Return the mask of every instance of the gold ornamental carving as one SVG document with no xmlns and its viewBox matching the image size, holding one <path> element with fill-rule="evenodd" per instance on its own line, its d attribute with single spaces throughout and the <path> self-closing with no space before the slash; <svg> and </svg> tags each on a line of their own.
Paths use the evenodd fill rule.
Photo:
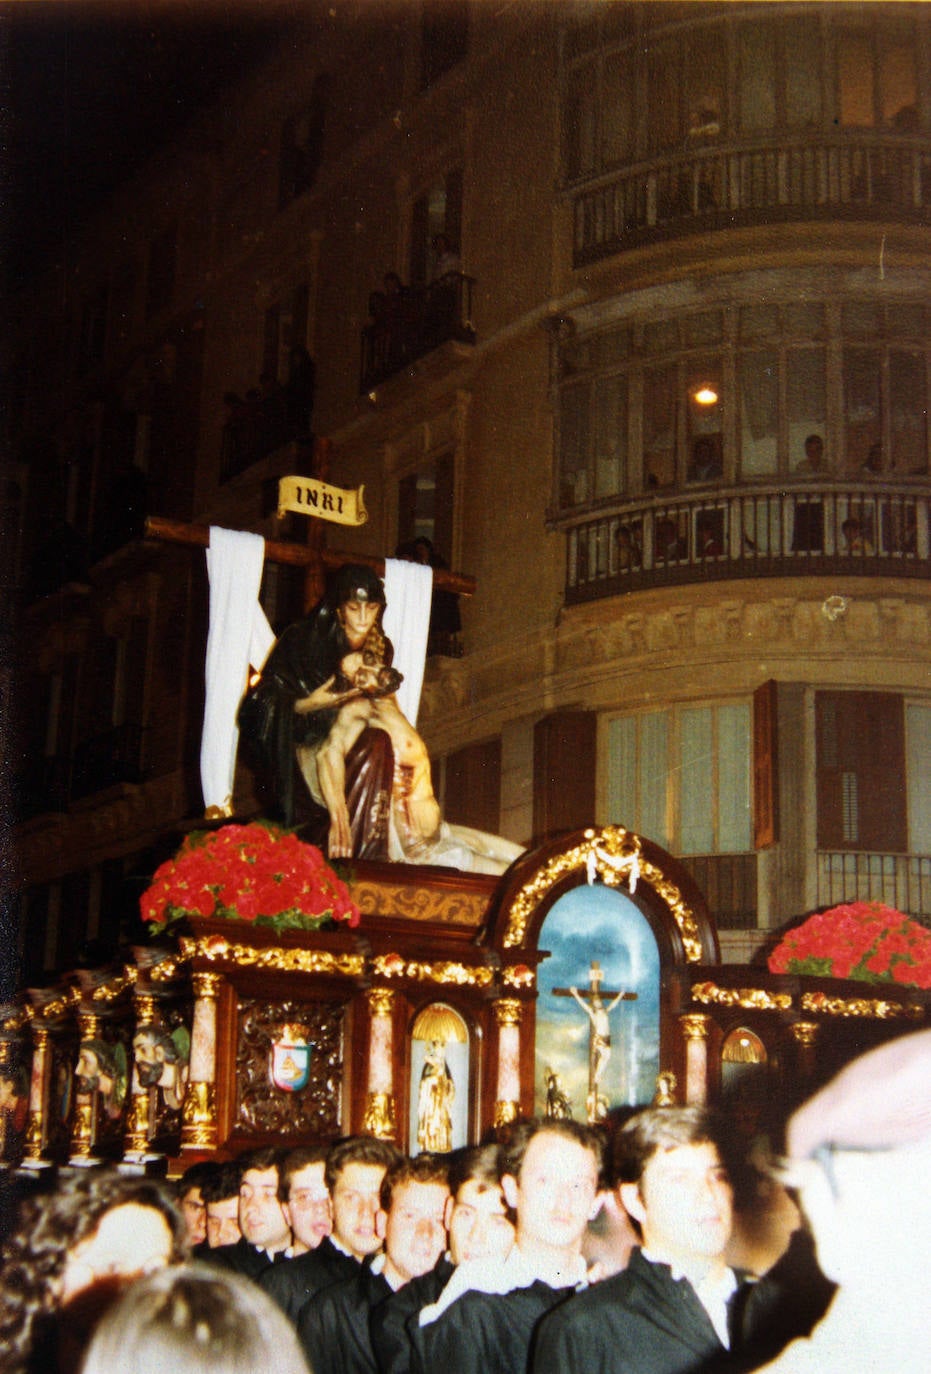
<svg viewBox="0 0 931 1374">
<path fill-rule="evenodd" d="M 380 1139 L 393 1140 L 396 1133 L 394 1102 L 391 1093 L 377 1092 L 368 1094 L 366 1110 L 362 1128 L 364 1132 Z"/>
<path fill-rule="evenodd" d="M 156 983 L 168 982 L 175 979 L 181 970 L 189 961 L 190 956 L 182 953 L 162 959 L 148 971 L 149 980 Z"/>
<path fill-rule="evenodd" d="M 499 1130 L 512 1123 L 518 1119 L 519 1111 L 519 1102 L 512 1100 L 499 1100 L 495 1103 L 494 1116 L 494 1130 Z"/>
<path fill-rule="evenodd" d="M 678 1084 L 677 1076 L 674 1072 L 666 1070 L 657 1074 L 655 1082 L 655 1090 L 651 1105 L 656 1107 L 675 1106 L 677 1101 L 676 1096 Z"/>
<path fill-rule="evenodd" d="M 501 970 L 501 980 L 506 987 L 518 989 L 535 987 L 536 975 L 534 970 L 525 964 L 507 965 Z"/>
<path fill-rule="evenodd" d="M 679 1020 L 686 1041 L 698 1041 L 707 1039 L 710 1025 L 710 1019 L 705 1013 L 688 1013 L 680 1016 Z"/>
<path fill-rule="evenodd" d="M 377 987 L 368 990 L 367 997 L 370 1013 L 373 1018 L 380 1017 L 391 1017 L 395 999 L 395 993 L 393 989 Z"/>
<path fill-rule="evenodd" d="M 817 1023 L 800 1021 L 792 1024 L 790 1030 L 792 1037 L 801 1045 L 809 1047 L 815 1044 L 819 1028 Z"/>
<path fill-rule="evenodd" d="M 223 979 L 221 975 L 202 971 L 197 971 L 192 976 L 192 987 L 195 998 L 199 1000 L 212 1001 L 217 999 L 223 984 Z"/>
<path fill-rule="evenodd" d="M 192 1082 L 187 1085 L 182 1110 L 182 1121 L 181 1144 L 182 1148 L 215 1148 L 217 1141 L 217 1133 L 214 1083 Z"/>
<path fill-rule="evenodd" d="M 126 1154 L 143 1154 L 148 1150 L 150 1121 L 149 1114 L 149 1095 L 147 1090 L 131 1096 L 127 1116 L 124 1149 Z"/>
<path fill-rule="evenodd" d="M 924 1010 L 920 1005 L 899 1003 L 885 999 L 858 998 L 848 999 L 832 997 L 825 993 L 816 991 L 801 994 L 800 1005 L 804 1011 L 845 1018 L 854 1018 L 888 1020 L 901 1018 L 919 1020 L 924 1019 Z"/>
<path fill-rule="evenodd" d="M 486 966 L 468 966 L 456 961 L 421 962 L 405 960 L 402 956 L 393 953 L 377 956 L 372 962 L 372 969 L 376 975 L 386 978 L 403 978 L 449 985 L 486 987 L 491 985 L 494 979 L 494 971 Z"/>
<path fill-rule="evenodd" d="M 371 917 L 402 917 L 411 921 L 457 924 L 479 927 L 485 918 L 489 902 L 489 894 L 481 892 L 458 892 L 417 885 L 354 880 L 350 885 L 352 896 L 362 914 Z"/>
<path fill-rule="evenodd" d="M 782 1011 L 791 1009 L 792 997 L 790 993 L 773 993 L 757 988 L 722 988 L 711 981 L 694 984 L 691 993 L 692 1001 L 707 1005 L 738 1007 L 748 1010 L 778 1010 Z"/>
<path fill-rule="evenodd" d="M 139 970 L 133 965 L 126 965 L 123 974 L 102 984 L 92 992 L 92 1001 L 110 1002 L 115 1000 L 125 991 L 136 983 Z"/>
<path fill-rule="evenodd" d="M 24 1161 L 30 1163 L 37 1163 L 41 1161 L 43 1145 L 44 1127 L 44 1119 L 42 1110 L 36 1110 L 29 1113 L 23 1146 L 24 1154 Z"/>
<path fill-rule="evenodd" d="M 190 959 L 202 959 L 212 963 L 232 963 L 238 966 L 283 973 L 338 974 L 349 977 L 361 977 L 364 967 L 364 956 L 352 954 L 334 954 L 328 951 L 273 947 L 257 947 L 231 942 L 219 935 L 211 935 L 194 940 L 183 936 L 180 942 L 183 954 Z"/>
<path fill-rule="evenodd" d="M 521 1020 L 522 1012 L 522 1003 L 516 998 L 502 998 L 494 1002 L 494 1011 L 498 1027 L 511 1026 L 518 1026 Z"/>
<path fill-rule="evenodd" d="M 665 902 L 679 930 L 687 961 L 701 963 L 703 955 L 698 926 L 695 916 L 678 887 L 642 854 L 639 837 L 622 827 L 609 826 L 599 830 L 587 829 L 580 845 L 553 856 L 517 894 L 510 907 L 504 938 L 506 948 L 523 944 L 530 917 L 553 887 L 570 874 L 584 870 L 590 883 L 598 876 L 606 886 L 617 887 L 628 884 L 632 892 L 639 881 L 645 881 Z"/>
<path fill-rule="evenodd" d="M 70 1145 L 70 1154 L 72 1159 L 87 1159 L 91 1156 L 93 1128 L 93 1107 L 89 1097 L 85 1100 L 77 1100 L 75 1104 Z"/>
</svg>

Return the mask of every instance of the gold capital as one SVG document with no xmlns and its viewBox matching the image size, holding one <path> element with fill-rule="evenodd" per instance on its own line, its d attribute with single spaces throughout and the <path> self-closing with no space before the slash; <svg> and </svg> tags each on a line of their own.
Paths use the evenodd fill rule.
<svg viewBox="0 0 931 1374">
<path fill-rule="evenodd" d="M 513 998 L 503 998 L 495 1001 L 493 1005 L 497 1023 L 499 1027 L 512 1025 L 516 1026 L 520 1024 L 522 1013 L 522 1005 L 519 999 Z"/>
<path fill-rule="evenodd" d="M 223 980 L 222 975 L 210 972 L 197 971 L 192 974 L 192 985 L 195 997 L 199 999 L 214 1000 L 218 997 Z"/>
<path fill-rule="evenodd" d="M 804 1046 L 812 1046 L 815 1042 L 819 1027 L 817 1023 L 800 1021 L 792 1024 L 790 1030 L 792 1037 L 800 1044 Z"/>
<path fill-rule="evenodd" d="M 495 1103 L 494 1120 L 494 1128 L 497 1130 L 517 1120 L 519 1112 L 519 1103 L 513 1100 L 499 1100 Z"/>
<path fill-rule="evenodd" d="M 391 1017 L 395 998 L 395 993 L 393 989 L 381 987 L 375 987 L 368 990 L 367 997 L 370 1013 L 373 1018 L 380 1017 Z"/>
<path fill-rule="evenodd" d="M 707 1039 L 709 1031 L 710 1019 L 707 1015 L 699 1013 L 687 1013 L 679 1017 L 685 1039 L 689 1041 Z"/>
</svg>

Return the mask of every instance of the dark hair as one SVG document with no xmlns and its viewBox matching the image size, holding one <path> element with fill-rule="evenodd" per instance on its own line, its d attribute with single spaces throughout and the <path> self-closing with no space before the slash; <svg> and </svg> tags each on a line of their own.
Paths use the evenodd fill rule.
<svg viewBox="0 0 931 1374">
<path fill-rule="evenodd" d="M 328 1190 L 332 1193 L 334 1186 L 343 1170 L 348 1164 L 355 1163 L 381 1166 L 386 1170 L 394 1166 L 402 1156 L 396 1147 L 389 1142 L 368 1136 L 354 1136 L 341 1139 L 333 1145 L 327 1155 L 325 1170 L 325 1179 Z"/>
<path fill-rule="evenodd" d="M 176 1195 L 179 1199 L 183 1199 L 187 1192 L 195 1188 L 200 1189 L 217 1174 L 221 1166 L 213 1161 L 198 1161 L 185 1170 L 176 1183 Z"/>
<path fill-rule="evenodd" d="M 251 1374 L 260 1369 L 270 1374 L 307 1374 L 307 1366 L 294 1328 L 276 1304 L 255 1283 L 239 1275 L 196 1265 L 186 1265 L 162 1271 L 134 1283 L 99 1323 L 81 1368 L 87 1374 L 120 1374 L 127 1369 L 136 1374 L 161 1374 L 166 1370 L 185 1370 L 187 1374 Z"/>
<path fill-rule="evenodd" d="M 570 1119 L 554 1118 L 544 1118 L 518 1122 L 499 1149 L 498 1166 L 499 1178 L 509 1174 L 519 1181 L 526 1151 L 532 1139 L 537 1135 L 545 1132 L 563 1137 L 574 1142 L 592 1153 L 595 1159 L 600 1183 L 604 1153 L 603 1133 L 596 1127 Z"/>
<path fill-rule="evenodd" d="M 696 1106 L 649 1108 L 636 1113 L 626 1121 L 614 1137 L 612 1144 L 612 1172 L 616 1184 L 640 1182 L 649 1160 L 659 1151 L 665 1151 L 686 1145 L 711 1143 L 720 1148 L 717 1129 L 713 1117 L 703 1108 Z"/>
<path fill-rule="evenodd" d="M 281 1202 L 289 1201 L 292 1178 L 295 1174 L 310 1165 L 321 1163 L 325 1165 L 329 1148 L 323 1145 L 297 1147 L 287 1153 L 279 1169 L 279 1180 L 278 1197 Z"/>
<path fill-rule="evenodd" d="M 4 1261 L 0 1276 L 0 1346 L 6 1353 L 6 1374 L 19 1374 L 27 1369 L 40 1324 L 55 1311 L 59 1281 L 75 1248 L 84 1240 L 93 1236 L 106 1213 L 131 1203 L 159 1212 L 166 1220 L 173 1242 L 173 1260 L 187 1257 L 187 1227 L 178 1206 L 159 1182 L 143 1177 L 124 1175 L 113 1169 L 88 1169 L 60 1179 L 54 1187 L 31 1194 L 20 1206 L 17 1229 L 6 1244 Z"/>
<path fill-rule="evenodd" d="M 274 1146 L 264 1146 L 243 1152 L 237 1156 L 236 1162 L 239 1168 L 241 1180 L 247 1170 L 265 1171 L 274 1168 L 279 1174 L 286 1154 L 284 1149 Z"/>
<path fill-rule="evenodd" d="M 237 1162 L 227 1161 L 217 1165 L 212 1175 L 206 1179 L 201 1186 L 201 1192 L 204 1202 L 208 1204 L 227 1200 L 238 1196 L 242 1172 Z"/>
<path fill-rule="evenodd" d="M 499 1147 L 495 1145 L 462 1148 L 449 1156 L 449 1180 L 450 1190 L 454 1198 L 466 1182 L 476 1182 L 484 1192 L 489 1189 L 499 1190 L 500 1181 L 498 1170 Z"/>
<path fill-rule="evenodd" d="M 345 564 L 338 569 L 332 581 L 331 602 L 337 608 L 346 602 L 357 599 L 371 601 L 385 606 L 385 595 L 382 581 L 374 570 L 362 564 Z"/>
<path fill-rule="evenodd" d="M 449 1187 L 449 1166 L 447 1157 L 426 1152 L 411 1158 L 403 1157 L 388 1169 L 382 1182 L 380 1190 L 380 1204 L 383 1211 L 390 1211 L 393 1196 L 396 1189 L 408 1183 L 437 1184 Z"/>
</svg>

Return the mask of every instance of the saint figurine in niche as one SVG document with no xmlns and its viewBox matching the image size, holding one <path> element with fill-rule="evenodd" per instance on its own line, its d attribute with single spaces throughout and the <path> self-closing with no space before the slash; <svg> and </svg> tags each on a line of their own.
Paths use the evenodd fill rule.
<svg viewBox="0 0 931 1374">
<path fill-rule="evenodd" d="M 452 1150 L 452 1122 L 451 1109 L 455 1096 L 455 1085 L 447 1063 L 444 1042 L 434 1039 L 429 1042 L 421 1075 L 418 1096 L 417 1143 L 422 1151 L 436 1153 L 446 1153 Z"/>
</svg>

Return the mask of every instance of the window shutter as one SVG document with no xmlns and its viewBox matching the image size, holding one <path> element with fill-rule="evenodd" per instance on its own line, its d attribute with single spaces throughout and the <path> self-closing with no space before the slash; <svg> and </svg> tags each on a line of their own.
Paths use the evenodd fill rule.
<svg viewBox="0 0 931 1374">
<path fill-rule="evenodd" d="M 816 770 L 818 847 L 827 850 L 855 850 L 891 853 L 908 851 L 907 829 L 904 715 L 903 698 L 892 693 L 854 692 L 817 692 L 816 697 Z"/>
<path fill-rule="evenodd" d="M 755 849 L 766 848 L 776 843 L 779 837 L 777 709 L 777 683 L 770 679 L 755 690 L 753 700 L 753 819 Z"/>
<path fill-rule="evenodd" d="M 596 717 L 594 712 L 566 711 L 548 716 L 537 723 L 534 732 L 534 835 L 537 842 L 561 833 L 594 824 L 595 813 L 596 743 Z"/>
</svg>

